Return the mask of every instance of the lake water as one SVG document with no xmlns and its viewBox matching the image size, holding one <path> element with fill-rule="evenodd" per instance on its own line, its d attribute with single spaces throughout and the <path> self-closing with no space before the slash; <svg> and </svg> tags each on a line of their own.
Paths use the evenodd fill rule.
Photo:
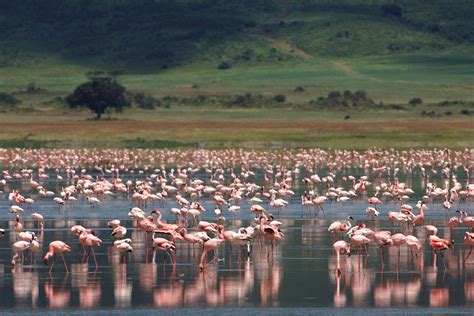
<svg viewBox="0 0 474 316">
<path fill-rule="evenodd" d="M 3 187 L 4 194 L 0 204 L 0 226 L 7 229 L 6 235 L 0 239 L 0 311 L 8 313 L 14 311 L 46 313 L 67 310 L 74 313 L 107 314 L 111 312 L 147 314 L 158 310 L 168 313 L 249 314 L 273 313 L 277 314 L 352 313 L 375 314 L 382 313 L 473 313 L 474 299 L 474 254 L 463 267 L 462 262 L 467 250 L 463 243 L 464 227 L 457 227 L 452 234 L 447 230 L 445 213 L 441 203 L 430 203 L 424 223 L 439 226 L 439 237 L 455 240 L 455 246 L 446 253 L 446 271 L 440 257 L 435 263 L 431 248 L 425 243 L 420 258 L 414 258 L 407 247 L 402 247 L 400 264 L 397 268 L 397 250 L 394 246 L 386 251 L 385 268 L 381 269 L 379 249 L 372 245 L 369 256 L 354 254 L 342 259 L 342 275 L 335 275 L 335 255 L 332 248 L 332 236 L 326 231 L 331 222 L 352 215 L 357 223 L 365 222 L 372 230 L 387 230 L 414 234 L 423 242 L 427 238 L 423 230 L 391 225 L 386 216 L 387 210 L 398 210 L 399 204 L 389 202 L 379 206 L 382 215 L 373 223 L 369 222 L 365 212 L 371 189 L 363 196 L 347 203 L 328 203 L 324 205 L 326 216 L 321 213 L 316 217 L 301 207 L 299 197 L 303 187 L 294 186 L 296 193 L 289 206 L 275 216 L 281 221 L 285 237 L 268 258 L 268 245 L 256 242 L 251 256 L 239 256 L 235 246 L 231 255 L 228 244 L 218 250 L 218 259 L 203 272 L 198 269 L 199 254 L 183 242 L 177 242 L 177 264 L 175 272 L 168 261 L 163 262 L 163 253 L 158 252 L 155 263 L 151 263 L 152 251 L 145 246 L 144 234 L 127 215 L 131 200 L 122 195 L 102 201 L 98 207 L 92 208 L 81 198 L 73 207 L 67 206 L 61 211 L 50 199 L 31 194 L 36 201 L 31 211 L 27 205 L 23 214 L 25 229 L 36 230 L 30 215 L 35 210 L 46 218 L 44 232 L 39 237 L 43 249 L 37 256 L 37 264 L 30 263 L 30 253 L 26 254 L 24 264 L 11 268 L 12 243 L 18 239 L 11 229 L 15 219 L 8 211 L 7 192 L 19 187 L 28 197 L 29 187 L 25 181 L 16 180 Z M 70 227 L 77 224 L 93 229 L 104 242 L 96 251 L 99 268 L 95 267 L 92 259 L 82 264 L 83 254 L 77 238 L 71 234 Z M 115 218 L 121 219 L 133 241 L 134 252 L 127 254 L 125 264 L 120 262 L 121 257 L 113 247 L 107 221 Z M 51 275 L 42 260 L 50 241 L 64 240 L 74 250 L 65 256 L 72 272 L 67 274 L 59 259 Z M 233 216 L 224 208 L 226 230 L 233 230 L 255 223 L 246 200 L 240 212 Z M 424 184 L 414 175 L 411 183 L 415 193 L 409 203 L 414 205 L 423 193 Z M 168 222 L 175 222 L 168 209 L 176 206 L 174 199 L 169 199 L 164 206 L 158 204 Z M 205 199 L 203 220 L 214 220 L 213 202 Z M 456 203 L 448 216 L 453 216 L 456 208 L 473 211 L 473 204 Z M 57 192 L 63 183 L 49 180 L 44 184 Z M 276 214 L 267 204 L 262 204 Z M 150 204 L 147 211 L 154 209 Z"/>
</svg>

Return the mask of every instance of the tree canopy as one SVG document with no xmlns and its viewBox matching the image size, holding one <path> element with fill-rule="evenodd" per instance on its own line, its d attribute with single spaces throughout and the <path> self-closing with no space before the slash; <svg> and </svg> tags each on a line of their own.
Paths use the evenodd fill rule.
<svg viewBox="0 0 474 316">
<path fill-rule="evenodd" d="M 107 108 L 113 108 L 117 111 L 121 111 L 124 106 L 128 106 L 130 104 L 125 95 L 125 87 L 118 83 L 113 77 L 100 74 L 96 74 L 92 75 L 88 75 L 90 80 L 78 86 L 71 95 L 66 98 L 67 103 L 72 107 L 86 107 L 88 108 L 97 115 L 97 119 L 100 119 L 102 114 L 104 113 Z"/>
</svg>

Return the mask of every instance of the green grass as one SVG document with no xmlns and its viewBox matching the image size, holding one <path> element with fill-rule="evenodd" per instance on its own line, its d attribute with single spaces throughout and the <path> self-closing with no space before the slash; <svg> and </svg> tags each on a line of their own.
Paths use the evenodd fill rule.
<svg viewBox="0 0 474 316">
<path fill-rule="evenodd" d="M 474 146 L 474 139 L 472 135 L 472 117 L 460 115 L 458 107 L 449 105 L 444 107 L 434 106 L 424 106 L 404 111 L 384 111 L 352 112 L 349 120 L 343 119 L 347 112 L 292 111 L 284 109 L 275 109 L 271 111 L 264 109 L 200 109 L 185 107 L 148 111 L 132 109 L 127 109 L 124 113 L 112 114 L 113 120 L 90 121 L 92 115 L 86 112 L 75 112 L 65 113 L 52 110 L 43 110 L 33 113 L 3 113 L 0 120 L 3 127 L 0 131 L 0 146 L 11 147 L 64 147 L 173 148 L 201 146 L 207 148 L 238 147 L 257 148 L 280 147 L 312 147 L 354 149 L 360 150 L 374 146 L 385 148 L 440 147 L 461 148 Z M 421 109 L 442 111 L 451 110 L 454 115 L 437 118 L 422 117 L 418 114 Z"/>
<path fill-rule="evenodd" d="M 226 147 L 313 146 L 354 149 L 363 149 L 370 146 L 406 148 L 413 147 L 441 147 L 460 148 L 473 146 L 472 117 L 458 114 L 466 105 L 451 105 L 444 107 L 425 105 L 412 108 L 405 104 L 414 97 L 421 97 L 425 104 L 449 100 L 474 101 L 474 60 L 473 7 L 470 1 L 406 1 L 400 5 L 402 16 L 384 15 L 381 6 L 395 2 L 366 0 L 246 1 L 203 0 L 199 1 L 114 1 L 110 0 L 68 1 L 59 6 L 56 0 L 37 1 L 26 0 L 0 4 L 0 26 L 4 35 L 0 41 L 0 92 L 14 93 L 14 97 L 22 101 L 17 112 L 1 110 L 0 146 L 41 147 L 78 147 L 82 146 L 115 147 L 189 147 L 198 143 L 206 147 Z M 266 96 L 268 101 L 278 94 L 284 94 L 287 101 L 282 109 L 224 109 L 225 105 L 192 107 L 173 104 L 171 109 L 162 108 L 152 111 L 129 109 L 120 114 L 111 114 L 118 120 L 90 121 L 90 113 L 65 108 L 56 98 L 65 96 L 86 79 L 85 73 L 99 69 L 124 71 L 118 80 L 131 92 L 144 92 L 158 98 L 169 96 L 188 98 L 203 95 L 222 95 L 230 98 L 248 93 Z M 310 102 L 334 90 L 365 90 L 376 103 L 405 105 L 406 111 L 367 109 L 302 111 Z M 20 93 L 30 81 L 45 90 L 31 94 Z M 442 114 L 441 118 L 421 117 L 422 110 Z M 216 66 L 223 61 L 231 63 L 232 69 L 220 70 Z M 304 92 L 294 92 L 296 86 L 304 86 Z M 444 115 L 449 110 L 453 116 Z"/>
<path fill-rule="evenodd" d="M 120 77 L 121 83 L 131 90 L 146 92 L 157 97 L 169 96 L 196 96 L 202 94 L 221 94 L 232 95 L 250 93 L 267 95 L 286 94 L 289 102 L 304 103 L 322 96 L 333 90 L 366 90 L 375 101 L 389 103 L 407 103 L 412 97 L 419 97 L 428 102 L 459 99 L 474 101 L 474 71 L 471 66 L 474 62 L 474 49 L 462 47 L 462 52 L 456 50 L 433 56 L 421 52 L 394 56 L 372 56 L 356 59 L 328 59 L 296 60 L 270 65 L 251 66 L 245 65 L 237 65 L 228 70 L 219 70 L 211 64 L 192 64 L 152 74 L 127 74 Z M 94 69 L 70 64 L 58 59 L 49 59 L 30 67 L 0 68 L 0 91 L 12 91 L 22 88 L 33 81 L 48 92 L 39 96 L 17 96 L 29 102 L 37 104 L 51 99 L 57 96 L 66 96 L 80 83 L 86 80 L 84 73 Z M 296 86 L 305 86 L 305 92 L 293 92 Z"/>
</svg>

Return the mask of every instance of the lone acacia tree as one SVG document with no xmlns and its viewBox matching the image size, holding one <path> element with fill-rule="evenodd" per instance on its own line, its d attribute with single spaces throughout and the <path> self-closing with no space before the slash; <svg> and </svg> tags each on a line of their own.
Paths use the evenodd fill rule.
<svg viewBox="0 0 474 316">
<path fill-rule="evenodd" d="M 118 83 L 113 76 L 107 75 L 99 72 L 95 72 L 87 75 L 90 80 L 78 86 L 71 95 L 66 98 L 67 103 L 72 107 L 87 107 L 97 115 L 97 119 L 100 119 L 102 115 L 108 107 L 113 108 L 117 111 L 121 111 L 124 106 L 128 106 L 129 102 L 125 95 L 125 87 Z"/>
</svg>

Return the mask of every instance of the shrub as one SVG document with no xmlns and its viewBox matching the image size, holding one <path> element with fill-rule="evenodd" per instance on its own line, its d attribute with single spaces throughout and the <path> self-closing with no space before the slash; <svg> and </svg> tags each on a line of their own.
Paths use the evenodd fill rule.
<svg viewBox="0 0 474 316">
<path fill-rule="evenodd" d="M 3 105 L 14 107 L 18 104 L 22 102 L 8 93 L 0 92 L 0 106 Z"/>
<path fill-rule="evenodd" d="M 218 69 L 223 70 L 229 69 L 233 67 L 232 66 L 230 63 L 226 62 L 223 62 L 218 65 Z"/>
<path fill-rule="evenodd" d="M 419 105 L 423 103 L 423 100 L 421 98 L 417 97 L 414 97 L 416 98 L 411 98 L 413 99 L 409 100 L 409 104 L 413 106 Z"/>
<path fill-rule="evenodd" d="M 157 99 L 149 95 L 147 95 L 143 93 L 136 93 L 133 97 L 133 101 L 137 104 L 139 108 L 146 109 L 153 109 L 156 107 L 161 105 L 161 102 Z"/>
<path fill-rule="evenodd" d="M 25 92 L 29 93 L 33 93 L 41 91 L 42 89 L 39 87 L 38 86 L 36 82 L 31 82 L 27 84 L 25 88 Z"/>
<path fill-rule="evenodd" d="M 305 90 L 303 86 L 297 86 L 294 91 L 297 92 L 304 92 Z"/>
<path fill-rule="evenodd" d="M 281 103 L 284 103 L 286 100 L 286 96 L 282 94 L 279 94 L 274 96 L 274 101 Z"/>
<path fill-rule="evenodd" d="M 402 15 L 402 10 L 400 6 L 393 4 L 387 4 L 381 6 L 382 14 L 385 16 L 390 16 L 401 17 Z"/>
</svg>

